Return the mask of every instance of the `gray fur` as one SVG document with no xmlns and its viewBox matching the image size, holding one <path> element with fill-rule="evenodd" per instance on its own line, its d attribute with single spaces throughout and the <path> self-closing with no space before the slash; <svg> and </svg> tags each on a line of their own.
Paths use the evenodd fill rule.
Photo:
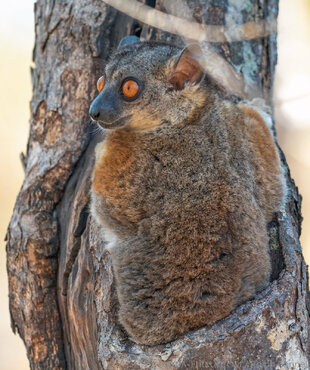
<svg viewBox="0 0 310 370">
<path fill-rule="evenodd" d="M 119 49 L 125 46 L 126 45 L 132 44 L 135 43 L 140 42 L 140 39 L 138 37 L 134 36 L 126 36 L 121 39 L 119 43 L 118 48 Z"/>
</svg>

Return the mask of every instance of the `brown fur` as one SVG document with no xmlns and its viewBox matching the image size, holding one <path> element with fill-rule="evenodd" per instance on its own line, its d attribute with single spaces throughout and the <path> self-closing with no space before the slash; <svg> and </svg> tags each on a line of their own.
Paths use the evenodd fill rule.
<svg viewBox="0 0 310 370">
<path fill-rule="evenodd" d="M 140 98 L 126 105 L 124 115 L 131 114 L 131 119 L 123 126 L 107 132 L 105 141 L 98 146 L 92 191 L 92 214 L 103 227 L 111 240 L 109 247 L 116 281 L 120 321 L 131 338 L 137 343 L 152 345 L 170 341 L 191 329 L 212 323 L 229 315 L 234 308 L 268 285 L 271 270 L 268 249 L 267 224 L 282 205 L 284 189 L 279 157 L 271 135 L 262 118 L 255 110 L 223 100 L 219 96 L 215 87 L 208 80 L 193 84 L 185 84 L 184 89 L 171 91 L 167 77 L 180 56 L 176 57 L 178 50 L 165 45 L 144 43 L 127 46 L 114 56 L 107 68 L 106 81 L 122 74 L 133 76 L 132 57 L 143 58 L 145 73 L 138 70 L 146 85 L 152 82 L 153 90 L 146 86 Z M 147 110 L 151 114 L 142 121 L 136 117 L 145 117 Z M 157 95 L 151 93 L 154 89 L 161 92 Z M 191 74 L 197 77 L 198 71 Z"/>
</svg>

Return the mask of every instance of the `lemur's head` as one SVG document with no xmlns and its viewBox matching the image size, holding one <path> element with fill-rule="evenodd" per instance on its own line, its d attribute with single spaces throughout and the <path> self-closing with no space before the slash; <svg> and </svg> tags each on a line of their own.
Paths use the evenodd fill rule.
<svg viewBox="0 0 310 370">
<path fill-rule="evenodd" d="M 140 42 L 136 36 L 129 36 L 121 40 L 119 47 L 107 65 L 104 73 L 97 83 L 99 94 L 91 104 L 89 112 L 92 119 L 105 129 L 116 129 L 122 127 L 139 130 L 145 130 L 164 125 L 173 125 L 190 120 L 198 109 L 205 104 L 208 95 L 204 78 L 203 59 L 200 47 L 195 44 L 189 46 L 182 50 L 174 46 L 152 42 Z"/>
</svg>

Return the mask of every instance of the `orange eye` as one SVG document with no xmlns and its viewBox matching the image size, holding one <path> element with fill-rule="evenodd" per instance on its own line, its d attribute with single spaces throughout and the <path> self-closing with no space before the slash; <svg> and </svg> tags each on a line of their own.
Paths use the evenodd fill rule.
<svg viewBox="0 0 310 370">
<path fill-rule="evenodd" d="M 97 89 L 100 93 L 103 89 L 105 84 L 105 81 L 104 76 L 102 76 L 98 79 L 97 84 Z"/>
<path fill-rule="evenodd" d="M 137 82 L 133 80 L 127 80 L 123 83 L 122 87 L 122 91 L 123 95 L 127 98 L 133 98 L 138 94 L 139 90 L 139 86 Z"/>
</svg>

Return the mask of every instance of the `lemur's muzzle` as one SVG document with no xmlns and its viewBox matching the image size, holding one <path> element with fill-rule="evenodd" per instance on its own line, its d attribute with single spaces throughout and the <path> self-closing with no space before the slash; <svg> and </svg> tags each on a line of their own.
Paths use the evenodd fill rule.
<svg viewBox="0 0 310 370">
<path fill-rule="evenodd" d="M 89 111 L 90 117 L 99 124 L 105 128 L 115 127 L 115 123 L 117 123 L 122 120 L 121 113 L 122 111 L 120 106 L 118 103 L 119 97 L 108 89 L 104 89 L 92 102 Z M 116 125 L 119 126 L 119 124 Z"/>
</svg>

